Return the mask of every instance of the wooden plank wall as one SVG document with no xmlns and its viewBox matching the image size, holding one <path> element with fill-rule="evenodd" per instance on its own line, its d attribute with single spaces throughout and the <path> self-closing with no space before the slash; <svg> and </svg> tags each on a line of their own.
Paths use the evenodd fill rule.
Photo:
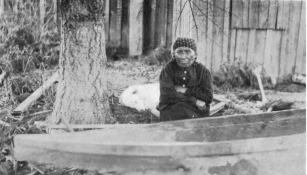
<svg viewBox="0 0 307 175">
<path fill-rule="evenodd" d="M 214 72 L 218 70 L 221 64 L 227 61 L 240 60 L 245 63 L 253 62 L 263 66 L 268 76 L 270 76 L 274 79 L 283 78 L 287 75 L 295 73 L 299 73 L 306 74 L 306 4 L 305 0 L 297 0 L 293 1 L 285 0 L 194 0 L 193 13 L 197 14 L 196 19 L 198 30 L 196 34 L 195 23 L 191 18 L 192 12 L 185 12 L 184 17 L 178 20 L 180 14 L 178 12 L 182 7 L 186 0 L 175 0 L 173 18 L 174 22 L 173 31 L 173 41 L 176 37 L 183 36 L 191 37 L 198 41 L 198 61 L 203 63 Z M 175 29 L 177 22 L 179 27 Z M 189 33 L 184 33 L 183 31 L 189 31 Z"/>
</svg>

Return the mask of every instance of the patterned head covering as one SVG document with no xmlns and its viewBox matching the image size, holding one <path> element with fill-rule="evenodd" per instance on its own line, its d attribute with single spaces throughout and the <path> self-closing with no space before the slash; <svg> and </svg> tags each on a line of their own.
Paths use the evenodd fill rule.
<svg viewBox="0 0 307 175">
<path fill-rule="evenodd" d="M 175 50 L 179 47 L 187 47 L 195 51 L 196 52 L 197 52 L 197 48 L 195 42 L 196 41 L 190 38 L 177 38 L 173 46 L 173 50 Z"/>
</svg>

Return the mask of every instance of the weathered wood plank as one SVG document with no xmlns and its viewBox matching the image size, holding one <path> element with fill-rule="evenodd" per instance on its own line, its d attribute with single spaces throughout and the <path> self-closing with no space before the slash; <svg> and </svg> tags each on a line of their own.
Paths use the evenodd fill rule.
<svg viewBox="0 0 307 175">
<path fill-rule="evenodd" d="M 217 72 L 222 62 L 223 52 L 223 44 L 224 30 L 223 31 L 224 25 L 224 10 L 220 10 L 223 9 L 224 9 L 225 2 L 224 1 L 226 0 L 215 0 L 214 3 L 214 7 L 213 12 L 215 15 L 213 19 L 215 24 L 214 25 L 213 30 L 214 40 L 215 42 L 214 43 L 212 57 L 212 70 Z"/>
<path fill-rule="evenodd" d="M 249 30 L 239 29 L 238 28 L 237 32 L 236 49 L 235 58 L 238 59 L 243 62 L 246 62 L 247 56 L 248 42 L 248 38 Z"/>
<path fill-rule="evenodd" d="M 179 26 L 180 21 L 179 14 L 180 16 L 181 1 L 179 0 L 175 0 L 174 2 L 173 17 L 173 41 L 179 36 L 180 30 L 180 24 Z M 156 0 L 152 0 L 154 1 Z"/>
<path fill-rule="evenodd" d="M 238 29 L 237 38 L 236 49 L 236 53 L 235 57 L 245 63 L 247 59 L 248 46 L 248 42 L 249 30 L 242 29 Z"/>
<path fill-rule="evenodd" d="M 234 59 L 237 60 L 237 59 L 242 60 L 241 55 L 243 53 L 239 52 L 241 51 L 242 44 L 241 43 L 242 33 L 242 29 L 237 29 L 236 39 L 235 42 L 236 42 L 235 47 L 235 52 Z"/>
<path fill-rule="evenodd" d="M 301 1 L 292 1 L 288 4 L 290 5 L 290 9 L 289 22 L 287 28 L 287 29 L 284 33 L 284 37 L 285 39 L 282 46 L 280 64 L 281 68 L 281 72 L 280 76 L 284 76 L 293 73 L 295 65 L 296 51 L 297 47 L 298 35 L 300 18 L 301 8 Z"/>
<path fill-rule="evenodd" d="M 228 61 L 232 61 L 231 62 L 235 60 L 236 46 L 237 30 L 238 29 L 233 29 L 229 32 L 231 32 L 230 45 L 229 57 Z"/>
<path fill-rule="evenodd" d="M 267 29 L 268 28 L 269 12 L 269 2 L 271 1 L 265 0 L 260 0 L 259 3 L 259 28 L 263 29 Z"/>
<path fill-rule="evenodd" d="M 232 26 L 230 27 L 235 28 L 242 28 L 243 24 L 242 25 L 243 19 L 243 0 L 236 0 L 232 1 Z"/>
<path fill-rule="evenodd" d="M 225 11 L 224 16 L 223 35 L 223 42 L 222 59 L 222 63 L 227 61 L 229 57 L 230 47 L 230 40 L 231 36 L 230 27 L 230 0 L 225 0 L 225 4 L 224 7 Z"/>
<path fill-rule="evenodd" d="M 28 107 L 42 95 L 44 91 L 50 87 L 55 81 L 57 81 L 59 75 L 58 72 L 56 72 L 45 82 L 44 82 L 42 86 L 41 86 L 34 92 L 24 101 L 12 111 L 12 115 L 19 115 L 23 113 Z"/>
<path fill-rule="evenodd" d="M 306 75 L 306 47 L 302 48 L 304 49 L 303 56 L 304 59 L 303 60 L 301 71 L 301 73 Z"/>
<path fill-rule="evenodd" d="M 251 61 L 262 64 L 263 62 L 265 50 L 266 36 L 266 30 L 256 30 L 256 35 L 255 48 L 254 52 L 255 50 L 255 56 L 254 60 Z"/>
<path fill-rule="evenodd" d="M 207 10 L 208 14 L 211 14 L 211 15 L 207 16 L 207 32 L 206 36 L 207 44 L 207 55 L 206 66 L 210 71 L 214 70 L 212 68 L 212 50 L 215 45 L 214 41 L 215 43 L 213 32 L 214 25 L 212 21 L 212 13 L 211 9 L 215 8 L 214 7 L 214 6 L 208 3 L 207 6 Z"/>
<path fill-rule="evenodd" d="M 130 1 L 130 5 L 129 9 L 135 9 L 133 10 L 129 10 L 129 27 L 130 25 L 129 32 L 129 54 L 132 55 L 139 55 L 142 53 L 143 49 L 143 44 L 142 40 L 143 36 L 142 37 L 143 29 L 143 7 L 142 9 L 143 0 L 132 0 L 134 1 Z"/>
<path fill-rule="evenodd" d="M 243 10 L 242 16 L 243 14 L 242 19 L 242 28 L 249 28 L 249 6 L 250 0 L 243 0 L 242 4 L 243 2 L 242 9 L 243 7 L 242 11 Z"/>
<path fill-rule="evenodd" d="M 250 0 L 249 6 L 250 4 L 249 13 L 249 28 L 254 29 L 258 28 L 259 24 L 259 0 Z"/>
<path fill-rule="evenodd" d="M 304 47 L 306 50 L 306 7 L 306 3 L 307 2 L 303 1 L 302 6 L 302 10 L 300 20 L 300 26 L 298 40 L 297 52 L 296 61 L 295 73 L 304 73 L 305 75 L 306 71 L 302 72 L 302 67 L 306 65 L 304 64 L 303 66 L 303 60 L 306 60 L 306 53 L 304 53 Z"/>
<path fill-rule="evenodd" d="M 271 77 L 272 82 L 274 85 L 277 81 L 279 69 L 279 58 L 281 37 L 282 33 L 281 31 L 271 30 L 267 30 L 266 42 L 264 55 L 264 59 L 263 68 L 264 68 L 267 75 Z"/>
<path fill-rule="evenodd" d="M 6 0 L 0 0 L 0 15 L 4 14 L 4 8 L 5 10 L 4 5 L 4 1 Z"/>
<path fill-rule="evenodd" d="M 247 58 L 246 62 L 248 63 L 254 60 L 255 60 L 255 53 L 256 37 L 256 29 L 252 29 L 251 31 L 250 29 L 249 36 L 248 51 Z"/>
<path fill-rule="evenodd" d="M 278 3 L 277 1 L 279 0 L 272 0 L 270 1 L 269 2 L 269 14 L 268 23 L 267 27 L 270 29 L 275 29 L 276 25 L 277 15 L 277 9 Z"/>
<path fill-rule="evenodd" d="M 287 29 L 288 25 L 289 18 L 290 14 L 289 15 L 290 11 L 290 5 L 291 1 L 285 0 L 281 1 L 278 1 L 278 14 L 277 25 L 277 29 Z"/>
<path fill-rule="evenodd" d="M 193 28 L 193 32 L 192 37 L 196 39 L 197 41 L 197 35 L 198 37 L 198 54 L 197 61 L 207 66 L 207 59 L 211 59 L 209 58 L 207 58 L 207 45 L 208 39 L 206 35 L 207 35 L 207 17 L 203 15 L 205 14 L 206 16 L 207 12 L 207 2 L 205 1 L 197 0 L 196 2 L 195 0 L 195 5 L 193 7 L 196 19 L 197 25 L 198 25 L 198 29 L 196 31 L 196 28 Z"/>
</svg>

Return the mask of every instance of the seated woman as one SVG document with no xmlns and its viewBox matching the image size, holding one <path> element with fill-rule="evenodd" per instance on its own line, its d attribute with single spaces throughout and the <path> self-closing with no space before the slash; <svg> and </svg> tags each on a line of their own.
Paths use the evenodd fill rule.
<svg viewBox="0 0 307 175">
<path fill-rule="evenodd" d="M 160 112 L 160 121 L 165 121 L 185 119 L 198 118 L 209 116 L 210 108 L 210 103 L 212 103 L 213 95 L 213 87 L 211 73 L 204 65 L 195 61 L 197 58 L 197 48 L 194 40 L 189 38 L 177 38 L 173 46 L 173 58 L 163 69 L 159 77 L 160 85 L 160 95 L 159 104 L 157 108 Z"/>
</svg>

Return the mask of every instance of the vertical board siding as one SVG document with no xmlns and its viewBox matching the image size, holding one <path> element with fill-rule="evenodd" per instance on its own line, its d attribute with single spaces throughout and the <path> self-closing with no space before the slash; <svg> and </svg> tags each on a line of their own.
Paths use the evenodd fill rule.
<svg viewBox="0 0 307 175">
<path fill-rule="evenodd" d="M 223 42 L 222 40 L 223 45 L 222 54 L 222 58 L 221 63 L 226 62 L 229 57 L 229 45 L 228 47 L 229 41 L 231 36 L 230 35 L 230 4 L 230 0 L 225 0 L 224 10 L 225 8 L 224 16 L 223 37 Z"/>
<path fill-rule="evenodd" d="M 258 28 L 259 24 L 259 0 L 250 0 L 249 16 L 249 28 Z M 233 0 L 235 1 L 237 0 Z"/>
<path fill-rule="evenodd" d="M 255 53 L 256 37 L 256 29 L 252 29 L 251 31 L 250 29 L 249 36 L 248 50 L 247 63 L 253 62 L 251 61 L 255 60 Z"/>
<path fill-rule="evenodd" d="M 249 26 L 249 4 L 250 0 L 243 0 L 243 4 L 242 6 L 243 10 L 242 17 L 242 28 L 248 28 Z"/>
<path fill-rule="evenodd" d="M 167 23 L 166 30 L 167 28 L 166 35 L 166 48 L 170 48 L 172 43 L 172 29 L 173 19 L 172 21 L 173 17 L 173 8 L 174 0 L 168 0 L 167 3 Z"/>
<path fill-rule="evenodd" d="M 269 1 L 269 14 L 268 23 L 267 27 L 270 29 L 275 29 L 276 25 L 277 13 L 277 8 L 278 4 L 277 0 L 273 0 Z"/>
<path fill-rule="evenodd" d="M 206 64 L 205 62 L 206 67 L 212 71 L 212 63 L 214 60 L 212 58 L 212 47 L 214 47 L 216 46 L 214 42 L 214 36 L 212 35 L 214 26 L 212 15 L 212 9 L 214 8 L 214 4 L 210 4 L 213 2 L 208 0 L 207 7 L 207 17 L 206 15 L 207 21 L 207 26 L 206 41 L 207 45 L 205 46 L 207 47 L 206 50 L 207 50 L 206 55 L 207 59 L 206 60 Z"/>
<path fill-rule="evenodd" d="M 237 30 L 235 29 L 233 29 L 229 32 L 231 32 L 230 45 L 230 50 L 228 62 L 229 61 L 231 62 L 235 60 L 235 54 L 236 46 Z"/>
<path fill-rule="evenodd" d="M 242 28 L 243 16 L 243 4 L 244 4 L 243 0 L 242 0 L 236 0 L 232 1 L 232 28 Z M 245 1 L 247 0 L 244 0 Z"/>
<path fill-rule="evenodd" d="M 265 0 L 260 0 L 259 3 L 259 28 L 264 29 L 268 28 L 269 14 L 269 2 L 271 1 Z"/>
<path fill-rule="evenodd" d="M 217 4 L 221 4 L 221 0 L 218 1 L 208 1 L 207 8 L 208 17 L 205 20 L 207 25 L 199 25 L 201 31 L 205 31 L 205 36 L 199 34 L 199 46 L 206 49 L 199 52 L 199 55 L 204 55 L 199 62 L 204 62 L 205 65 L 213 71 L 217 71 L 222 63 L 226 61 L 231 61 L 238 59 L 244 62 L 253 62 L 262 65 L 268 75 L 275 79 L 292 73 L 294 66 L 297 72 L 304 73 L 306 66 L 302 63 L 306 61 L 306 35 L 305 28 L 306 22 L 304 2 L 300 1 L 268 0 L 232 0 L 232 19 L 224 13 L 224 15 L 217 17 L 220 12 L 216 8 Z M 190 24 L 183 20 L 181 26 L 189 26 Z M 223 33 L 219 32 L 219 28 L 216 24 L 223 28 Z M 224 9 L 227 9 L 226 0 L 224 0 Z M 192 37 L 196 39 L 195 33 Z M 199 3 L 202 1 L 196 1 Z M 209 3 L 214 3 L 213 5 Z"/>
<path fill-rule="evenodd" d="M 225 11 L 220 9 L 224 9 L 225 2 L 224 1 L 226 0 L 216 0 L 212 2 L 214 2 L 214 5 L 213 14 L 217 14 L 213 16 L 214 24 L 215 22 L 213 29 L 213 35 L 215 43 L 216 46 L 211 49 L 213 49 L 212 54 L 212 60 L 214 60 L 212 63 L 212 69 L 217 71 L 222 63 L 223 51 L 223 45 L 224 29 L 223 31 L 224 25 L 224 13 Z"/>
<path fill-rule="evenodd" d="M 277 1 L 279 2 L 278 7 L 278 16 L 277 25 L 277 29 L 286 29 L 288 26 L 288 21 L 290 13 L 290 5 L 291 1 L 287 0 L 283 0 L 285 1 Z"/>
<path fill-rule="evenodd" d="M 286 2 L 289 3 L 289 7 L 290 13 L 288 17 L 288 23 L 287 28 L 284 33 L 283 38 L 281 53 L 280 62 L 280 67 L 283 72 L 283 74 L 292 74 L 295 67 L 295 61 L 297 44 L 299 27 L 301 7 L 301 1 L 292 1 L 290 2 Z"/>
<path fill-rule="evenodd" d="M 276 80 L 278 76 L 279 68 L 279 63 L 280 45 L 282 32 L 280 31 L 268 30 L 267 33 L 266 38 L 266 42 L 264 60 L 263 67 L 267 75 L 271 77 L 273 79 L 271 80 Z"/>
<path fill-rule="evenodd" d="M 255 47 L 254 53 L 255 57 L 254 56 L 253 62 L 260 64 L 264 63 L 263 62 L 264 55 L 265 51 L 266 43 L 266 32 L 268 31 L 264 30 L 256 30 Z"/>
<path fill-rule="evenodd" d="M 300 20 L 300 26 L 298 38 L 298 43 L 296 61 L 295 73 L 301 73 L 306 74 L 305 71 L 304 67 L 306 66 L 306 61 L 304 64 L 304 60 L 306 60 L 306 23 L 305 25 L 306 17 L 306 8 L 303 7 L 306 7 L 306 3 L 304 0 L 301 9 L 302 10 Z"/>
</svg>

